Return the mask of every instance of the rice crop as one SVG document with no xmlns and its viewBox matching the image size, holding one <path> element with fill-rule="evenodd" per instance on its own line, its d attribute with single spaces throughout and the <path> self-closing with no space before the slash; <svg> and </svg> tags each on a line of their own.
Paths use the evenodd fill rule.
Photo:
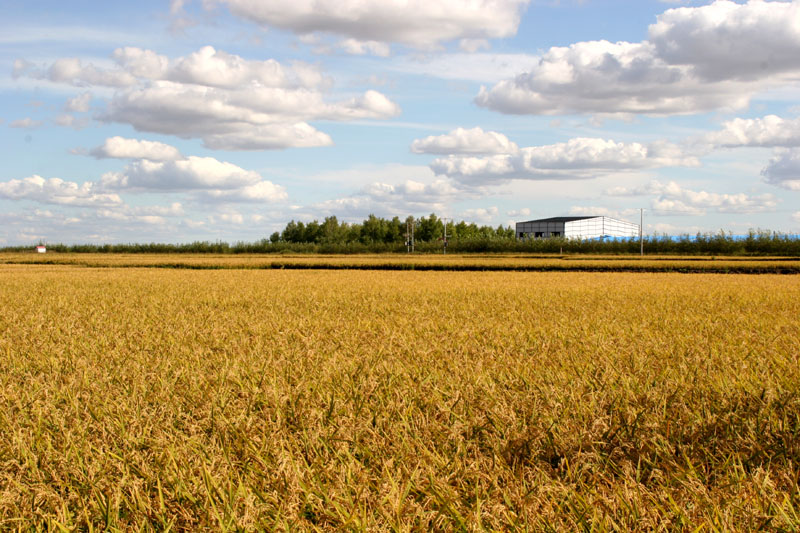
<svg viewBox="0 0 800 533">
<path fill-rule="evenodd" d="M 0 528 L 4 530 L 354 530 L 358 531 L 485 530 L 796 531 L 800 526 L 800 276 L 649 273 L 366 271 L 244 269 L 198 270 L 22 265 L 0 265 Z"/>
<path fill-rule="evenodd" d="M 791 257 L 753 257 L 643 256 L 539 255 L 505 254 L 465 255 L 447 254 L 368 254 L 351 256 L 310 254 L 278 256 L 274 254 L 73 254 L 55 253 L 44 255 L 29 253 L 0 253 L 0 264 L 29 264 L 119 268 L 139 267 L 185 269 L 287 269 L 398 270 L 483 271 L 588 271 L 716 273 L 767 273 L 800 274 L 800 259 Z"/>
</svg>

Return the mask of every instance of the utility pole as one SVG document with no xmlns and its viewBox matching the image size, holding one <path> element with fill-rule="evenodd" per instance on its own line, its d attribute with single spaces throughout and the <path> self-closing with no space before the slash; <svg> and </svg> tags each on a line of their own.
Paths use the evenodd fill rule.
<svg viewBox="0 0 800 533">
<path fill-rule="evenodd" d="M 447 237 L 447 218 L 442 218 L 443 225 L 444 227 L 443 248 L 443 254 L 446 255 L 447 248 L 448 244 Z"/>
<path fill-rule="evenodd" d="M 407 228 L 406 237 L 406 244 L 408 253 L 413 253 L 415 248 L 414 237 L 414 230 L 417 223 L 416 219 L 411 216 L 409 216 L 406 221 Z"/>
<path fill-rule="evenodd" d="M 643 208 L 640 208 L 640 229 L 639 233 L 640 247 L 640 255 L 643 256 Z"/>
</svg>

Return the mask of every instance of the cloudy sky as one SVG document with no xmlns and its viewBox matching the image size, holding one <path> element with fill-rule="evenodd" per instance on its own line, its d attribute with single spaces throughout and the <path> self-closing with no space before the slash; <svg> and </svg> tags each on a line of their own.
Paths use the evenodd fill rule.
<svg viewBox="0 0 800 533">
<path fill-rule="evenodd" d="M 134 2 L 0 0 L 0 151 L 0 245 L 46 242 L 182 242 L 196 240 L 253 241 L 283 228 L 290 219 L 306 221 L 334 214 L 341 220 L 358 221 L 373 213 L 383 217 L 436 214 L 491 225 L 566 214 L 605 214 L 635 221 L 644 207 L 647 232 L 747 231 L 750 227 L 800 233 L 800 1 L 492 0 L 141 0 Z"/>
</svg>

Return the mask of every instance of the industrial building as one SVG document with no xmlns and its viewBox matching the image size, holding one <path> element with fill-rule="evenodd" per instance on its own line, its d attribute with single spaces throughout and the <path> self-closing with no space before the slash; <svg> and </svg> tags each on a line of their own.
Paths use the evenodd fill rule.
<svg viewBox="0 0 800 533">
<path fill-rule="evenodd" d="M 639 237 L 640 225 L 605 216 L 574 216 L 572 217 L 556 217 L 520 222 L 516 223 L 516 235 L 518 239 L 539 238 L 560 237 L 580 239 L 601 239 L 609 237 Z"/>
</svg>

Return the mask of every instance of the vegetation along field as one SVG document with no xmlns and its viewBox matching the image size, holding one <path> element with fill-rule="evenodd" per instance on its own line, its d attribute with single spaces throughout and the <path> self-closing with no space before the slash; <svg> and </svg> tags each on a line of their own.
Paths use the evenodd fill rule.
<svg viewBox="0 0 800 533">
<path fill-rule="evenodd" d="M 0 529 L 42 529 L 233 529 L 414 531 L 418 530 L 796 530 L 800 527 L 800 365 L 800 276 L 600 272 L 477 272 L 238 269 L 204 270 L 0 264 Z"/>
</svg>

